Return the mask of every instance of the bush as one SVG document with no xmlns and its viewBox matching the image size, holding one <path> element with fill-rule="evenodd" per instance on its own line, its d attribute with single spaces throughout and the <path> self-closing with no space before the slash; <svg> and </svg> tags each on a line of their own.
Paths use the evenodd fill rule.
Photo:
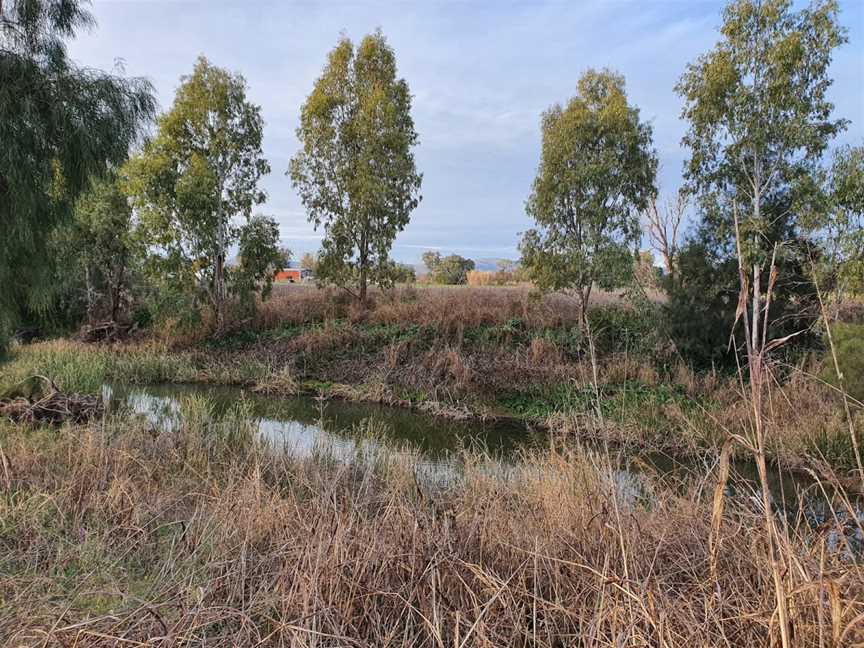
<svg viewBox="0 0 864 648">
<path fill-rule="evenodd" d="M 475 269 L 475 264 L 473 260 L 464 258 L 457 254 L 453 254 L 443 257 L 438 252 L 428 251 L 422 255 L 423 263 L 429 270 L 430 278 L 433 283 L 445 285 L 458 285 L 465 284 L 467 280 L 467 273 Z"/>
<path fill-rule="evenodd" d="M 588 318 L 595 341 L 596 350 L 599 355 L 626 353 L 657 360 L 663 348 L 662 331 L 658 314 L 653 307 L 643 309 L 614 305 L 606 305 L 589 308 Z"/>
<path fill-rule="evenodd" d="M 844 380 L 844 387 L 850 396 L 860 401 L 864 401 L 864 324 L 855 324 L 839 323 L 833 325 L 831 330 L 834 343 L 836 348 L 837 358 Z M 822 378 L 832 385 L 839 387 L 839 381 L 830 352 L 825 357 L 825 367 L 822 372 Z"/>
<path fill-rule="evenodd" d="M 734 364 L 734 357 L 727 349 L 737 303 L 738 289 L 737 262 L 733 259 L 721 261 L 712 258 L 708 249 L 704 244 L 692 242 L 683 247 L 678 258 L 678 267 L 674 281 L 666 281 L 669 298 L 666 308 L 670 336 L 684 359 L 695 366 L 703 368 L 713 365 Z"/>
</svg>

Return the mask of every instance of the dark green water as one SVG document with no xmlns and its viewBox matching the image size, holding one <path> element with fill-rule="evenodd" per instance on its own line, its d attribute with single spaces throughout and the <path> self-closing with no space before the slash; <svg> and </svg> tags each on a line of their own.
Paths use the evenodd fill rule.
<svg viewBox="0 0 864 648">
<path fill-rule="evenodd" d="M 356 457 L 359 450 L 368 455 L 411 453 L 419 477 L 425 481 L 445 485 L 458 479 L 463 450 L 483 450 L 496 460 L 495 465 L 503 475 L 519 464 L 521 452 L 544 447 L 552 441 L 547 434 L 519 422 L 464 422 L 448 420 L 407 409 L 333 399 L 323 400 L 305 396 L 285 398 L 259 395 L 236 387 L 189 385 L 158 385 L 145 387 L 106 387 L 104 394 L 109 411 L 125 407 L 146 418 L 156 427 L 175 426 L 182 415 L 182 402 L 189 397 L 204 397 L 209 404 L 214 420 L 240 412 L 244 420 L 274 447 L 302 456 L 322 452 L 337 459 Z M 649 484 L 661 480 L 686 494 L 695 487 L 712 490 L 714 459 L 699 460 L 656 454 L 637 454 L 596 444 L 582 444 L 610 467 L 621 492 L 629 499 L 649 497 L 652 489 Z M 792 515 L 801 511 L 812 524 L 821 524 L 831 516 L 832 506 L 814 483 L 805 476 L 772 465 L 770 476 L 772 498 L 777 511 Z M 755 463 L 748 461 L 734 461 L 729 489 L 730 495 L 749 500 L 758 508 L 759 493 Z"/>
</svg>

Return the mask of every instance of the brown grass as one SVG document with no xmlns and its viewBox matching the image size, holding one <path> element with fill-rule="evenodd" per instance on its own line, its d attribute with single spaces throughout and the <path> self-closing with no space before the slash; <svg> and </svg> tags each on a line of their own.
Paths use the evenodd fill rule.
<svg viewBox="0 0 864 648">
<path fill-rule="evenodd" d="M 51 433 L 17 429 L 4 436 L 0 477 L 0 636 L 6 646 L 219 645 L 304 646 L 768 646 L 776 642 L 775 602 L 759 514 L 749 498 L 729 501 L 715 527 L 716 569 L 712 576 L 709 543 L 712 521 L 711 488 L 679 492 L 649 481 L 650 506 L 634 501 L 614 478 L 615 462 L 581 451 L 552 451 L 527 457 L 521 468 L 505 478 L 483 457 L 465 456 L 464 480 L 445 490 L 432 490 L 416 480 L 413 459 L 339 464 L 322 458 L 303 460 L 257 447 L 241 420 L 213 425 L 203 410 L 174 432 L 150 433 L 138 423 L 124 421 Z M 781 528 L 784 586 L 797 646 L 852 646 L 864 639 L 864 570 L 845 553 L 846 528 L 830 521 L 814 529 L 801 521 Z"/>
<path fill-rule="evenodd" d="M 272 298 L 260 305 L 255 324 L 261 328 L 274 328 L 281 325 L 320 322 L 335 318 L 386 324 L 433 326 L 446 330 L 501 324 L 518 317 L 533 328 L 571 326 L 578 324 L 578 305 L 575 299 L 561 293 L 541 295 L 527 285 L 474 287 L 458 286 L 398 287 L 388 291 L 372 290 L 369 310 L 363 310 L 346 294 L 334 289 L 321 289 L 309 286 L 287 284 L 275 287 Z M 592 296 L 592 305 L 625 305 L 619 294 L 596 290 Z M 652 299 L 661 300 L 660 294 L 652 294 Z"/>
</svg>

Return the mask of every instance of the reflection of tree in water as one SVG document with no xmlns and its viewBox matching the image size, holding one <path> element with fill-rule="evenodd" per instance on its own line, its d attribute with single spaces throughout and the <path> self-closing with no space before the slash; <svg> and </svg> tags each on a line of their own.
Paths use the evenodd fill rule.
<svg viewBox="0 0 864 648">
<path fill-rule="evenodd" d="M 258 395 L 236 387 L 191 385 L 162 385 L 143 388 L 105 388 L 104 395 L 109 411 L 129 410 L 142 416 L 155 428 L 173 430 L 184 414 L 184 405 L 195 402 L 213 421 L 247 423 L 275 448 L 303 456 L 321 456 L 337 460 L 381 463 L 402 458 L 410 462 L 419 481 L 430 486 L 445 486 L 457 479 L 461 469 L 460 457 L 466 450 L 489 454 L 488 470 L 506 479 L 519 473 L 519 452 L 543 446 L 546 438 L 527 430 L 524 424 L 451 421 L 411 410 L 374 404 L 307 397 L 276 398 Z M 712 472 L 712 463 L 657 454 L 638 456 L 620 450 L 610 455 L 600 446 L 587 445 L 588 449 L 609 456 L 617 466 L 613 475 L 624 501 L 651 501 L 651 480 L 659 479 L 685 496 L 694 483 Z M 813 482 L 806 477 L 774 466 L 769 477 L 775 510 L 792 521 L 801 510 L 811 526 L 829 523 L 836 513 L 824 501 Z M 733 477 L 729 483 L 729 495 L 745 503 L 760 499 L 755 464 L 747 461 L 733 462 Z M 847 511 L 836 515 L 854 525 Z M 859 530 L 857 537 L 860 550 L 864 543 Z"/>
</svg>

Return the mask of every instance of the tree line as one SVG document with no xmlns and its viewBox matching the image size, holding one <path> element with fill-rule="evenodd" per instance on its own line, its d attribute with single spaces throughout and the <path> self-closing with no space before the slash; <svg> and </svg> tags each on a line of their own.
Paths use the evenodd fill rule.
<svg viewBox="0 0 864 648">
<path fill-rule="evenodd" d="M 773 261 L 774 273 L 750 278 L 760 284 L 784 287 L 770 303 L 772 326 L 791 332 L 806 329 L 816 282 L 840 294 L 864 290 L 864 147 L 839 148 L 829 161 L 825 151 L 849 122 L 835 117 L 827 95 L 832 52 L 847 40 L 834 0 L 818 0 L 797 12 L 788 0 L 732 0 L 724 10 L 719 43 L 685 69 L 676 87 L 688 129 L 682 141 L 689 153 L 680 194 L 663 205 L 657 185 L 657 159 L 651 126 L 627 97 L 625 78 L 613 69 L 588 70 L 578 79 L 575 96 L 541 114 L 540 162 L 525 207 L 534 224 L 520 239 L 521 269 L 540 290 L 569 292 L 577 300 L 585 327 L 592 290 L 632 285 L 646 263 L 638 252 L 643 233 L 663 261 L 670 331 L 683 352 L 708 363 L 722 356 L 737 307 L 740 255 L 752 271 Z M 248 101 L 246 79 L 200 58 L 181 83 L 170 109 L 157 117 L 152 87 L 144 80 L 82 68 L 69 60 L 64 43 L 94 22 L 78 1 L 14 0 L 0 5 L 0 142 L 0 215 L 5 233 L 0 242 L 0 341 L 24 323 L 61 324 L 99 320 L 211 317 L 218 332 L 234 314 L 254 308 L 256 295 L 267 296 L 274 273 L 289 261 L 290 251 L 280 248 L 276 220 L 255 211 L 267 198 L 259 182 L 272 169 L 262 153 L 263 121 L 260 107 Z M 395 53 L 379 30 L 357 43 L 341 37 L 301 108 L 297 135 L 300 145 L 285 173 L 323 240 L 318 256 L 301 260 L 315 269 L 316 281 L 339 286 L 365 304 L 369 286 L 388 287 L 414 273 L 391 259 L 392 244 L 420 202 L 422 180 L 413 153 L 420 140 L 412 118 L 409 84 L 398 76 Z M 463 283 L 474 262 L 430 252 L 423 259 L 437 283 Z M 687 209 L 695 211 L 695 226 L 681 235 Z"/>
</svg>

